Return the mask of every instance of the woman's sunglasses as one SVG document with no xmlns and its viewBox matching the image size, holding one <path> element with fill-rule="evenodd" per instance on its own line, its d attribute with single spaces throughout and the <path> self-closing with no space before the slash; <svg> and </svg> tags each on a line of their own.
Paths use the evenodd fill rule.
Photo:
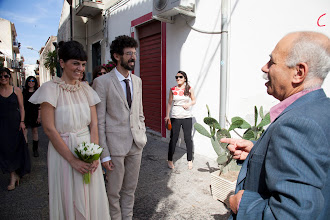
<svg viewBox="0 0 330 220">
<path fill-rule="evenodd" d="M 106 72 L 98 72 L 97 75 L 100 76 L 104 74 L 106 74 Z"/>
<path fill-rule="evenodd" d="M 0 78 L 5 78 L 6 79 L 10 77 L 9 75 L 1 75 Z"/>
<path fill-rule="evenodd" d="M 27 82 L 35 82 L 35 80 L 30 80 Z"/>
<path fill-rule="evenodd" d="M 181 76 L 175 76 L 176 79 L 180 78 L 181 79 L 185 77 Z"/>
</svg>

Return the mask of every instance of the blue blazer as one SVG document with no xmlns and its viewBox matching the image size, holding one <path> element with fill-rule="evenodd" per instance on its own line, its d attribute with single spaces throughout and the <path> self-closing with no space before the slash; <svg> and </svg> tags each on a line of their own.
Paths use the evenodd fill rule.
<svg viewBox="0 0 330 220">
<path fill-rule="evenodd" d="M 302 96 L 289 106 L 274 120 L 261 137 L 255 144 L 248 157 L 243 164 L 237 181 L 236 194 L 241 188 L 245 190 L 239 206 L 237 215 L 230 216 L 235 219 L 286 219 L 304 219 L 308 220 L 313 219 L 317 219 L 321 220 L 330 218 L 330 174 L 329 170 L 330 162 L 330 99 L 326 97 L 322 88 Z"/>
</svg>

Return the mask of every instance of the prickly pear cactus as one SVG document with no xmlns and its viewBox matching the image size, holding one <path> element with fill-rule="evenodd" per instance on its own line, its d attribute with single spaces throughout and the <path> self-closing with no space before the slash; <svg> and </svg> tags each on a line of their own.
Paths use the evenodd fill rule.
<svg viewBox="0 0 330 220">
<path fill-rule="evenodd" d="M 231 120 L 232 124 L 228 130 L 230 131 L 236 129 L 236 128 L 241 129 L 246 129 L 244 133 L 242 138 L 248 140 L 255 141 L 259 139 L 264 131 L 263 127 L 269 124 L 270 124 L 270 114 L 268 113 L 264 115 L 262 106 L 260 107 L 259 114 L 258 113 L 257 107 L 255 105 L 254 110 L 254 117 L 255 121 L 253 126 L 240 117 L 233 117 Z M 261 120 L 259 124 L 258 123 L 258 116 L 260 116 Z"/>
<path fill-rule="evenodd" d="M 220 170 L 220 174 L 221 174 L 225 167 L 231 162 L 232 158 L 232 156 L 227 148 L 228 144 L 226 143 L 221 143 L 220 140 L 222 138 L 230 138 L 231 136 L 228 130 L 221 128 L 221 127 L 217 120 L 211 117 L 210 116 L 210 112 L 208 107 L 207 105 L 208 113 L 208 117 L 204 117 L 204 123 L 209 126 L 210 133 L 206 128 L 205 130 L 204 126 L 198 123 L 195 123 L 194 126 L 197 132 L 209 138 L 210 138 L 213 148 L 217 155 L 217 162 L 219 166 Z"/>
</svg>

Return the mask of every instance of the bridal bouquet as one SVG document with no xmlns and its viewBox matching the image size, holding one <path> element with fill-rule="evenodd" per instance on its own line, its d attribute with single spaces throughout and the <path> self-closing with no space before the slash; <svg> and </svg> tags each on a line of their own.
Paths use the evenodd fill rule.
<svg viewBox="0 0 330 220">
<path fill-rule="evenodd" d="M 75 152 L 79 159 L 87 163 L 91 163 L 94 161 L 99 159 L 103 150 L 99 145 L 92 143 L 88 143 L 84 142 L 80 144 L 79 144 L 77 148 L 75 148 Z M 89 172 L 83 175 L 83 180 L 85 184 L 89 184 L 90 182 L 91 173 Z"/>
</svg>

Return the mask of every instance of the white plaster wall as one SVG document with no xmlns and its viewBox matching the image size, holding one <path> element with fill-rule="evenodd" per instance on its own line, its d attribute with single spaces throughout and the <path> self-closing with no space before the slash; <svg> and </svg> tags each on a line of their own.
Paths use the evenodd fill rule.
<svg viewBox="0 0 330 220">
<path fill-rule="evenodd" d="M 196 121 L 203 124 L 203 119 L 207 114 L 206 104 L 210 107 L 212 116 L 218 118 L 219 111 L 220 57 L 220 34 L 205 34 L 194 31 L 188 26 L 182 17 L 176 15 L 174 24 L 167 24 L 167 100 L 169 90 L 172 86 L 176 85 L 175 76 L 178 70 L 182 70 L 187 73 L 190 84 L 194 89 L 197 102 L 192 111 L 195 117 L 193 121 Z M 189 24 L 194 27 L 205 31 L 214 32 L 219 32 L 221 28 L 221 19 L 220 14 L 221 6 L 218 0 L 209 0 L 207 1 L 197 1 L 196 12 L 196 19 L 189 19 Z M 194 149 L 195 153 L 202 154 L 211 157 L 216 156 L 209 139 L 204 137 L 193 130 Z M 180 139 L 183 139 L 182 134 Z"/>
<path fill-rule="evenodd" d="M 326 0 L 318 0 L 314 1 L 304 0 L 293 0 L 289 1 L 283 0 L 272 0 L 256 1 L 258 0 L 247 1 L 233 0 L 231 2 L 234 9 L 231 19 L 230 28 L 230 51 L 228 104 L 228 118 L 238 115 L 249 119 L 252 123 L 253 109 L 254 105 L 263 106 L 268 112 L 271 107 L 280 102 L 266 93 L 265 81 L 262 77 L 261 67 L 268 62 L 270 54 L 279 40 L 288 33 L 295 31 L 318 31 L 330 36 L 330 19 L 329 12 L 321 21 L 327 26 L 323 27 L 317 26 L 317 19 L 323 14 L 329 11 L 330 5 L 330 1 Z M 330 95 L 330 81 L 328 78 L 323 86 L 328 96 Z"/>
<path fill-rule="evenodd" d="M 248 120 L 248 122 L 253 123 L 254 106 L 263 106 L 264 110 L 268 112 L 271 107 L 279 102 L 276 99 L 268 95 L 264 84 L 266 82 L 262 77 L 261 67 L 268 61 L 269 55 L 279 40 L 286 34 L 290 32 L 303 30 L 318 31 L 330 36 L 330 17 L 323 17 L 323 24 L 327 25 L 324 27 L 317 27 L 317 20 L 322 14 L 327 13 L 330 6 L 330 2 L 326 0 L 311 1 L 305 0 L 302 1 L 298 0 L 289 1 L 282 0 L 276 1 L 272 0 L 260 1 L 245 1 L 233 0 L 231 3 L 231 11 L 233 10 L 230 24 L 229 35 L 229 55 L 227 107 L 227 118 L 230 119 L 235 116 L 240 116 Z M 202 122 L 202 120 L 206 114 L 205 108 L 205 104 L 209 103 L 211 111 L 213 117 L 218 118 L 219 98 L 219 76 L 220 68 L 218 60 L 219 54 L 219 50 L 217 50 L 212 64 L 214 68 L 209 70 L 202 86 L 198 87 L 201 82 L 198 73 L 190 78 L 193 86 L 196 85 L 197 103 L 194 108 L 194 114 L 198 122 Z M 221 1 L 200 1 L 197 5 L 197 15 L 194 26 L 199 27 L 199 22 L 204 30 L 212 21 L 211 17 L 220 21 L 218 10 L 216 8 L 220 9 Z M 200 59 L 206 56 L 212 57 L 213 49 L 218 47 L 218 42 L 211 43 L 209 47 L 203 47 L 205 38 L 201 37 L 192 37 L 196 35 L 193 31 L 189 34 L 187 42 L 191 39 L 190 45 L 198 48 L 197 56 L 188 56 L 188 60 L 191 60 L 192 66 L 202 69 L 201 64 L 195 59 L 200 55 Z M 209 141 L 205 141 L 205 138 L 196 133 L 194 136 L 195 152 L 210 156 L 214 155 L 213 149 L 204 146 L 211 146 Z M 328 96 L 330 95 L 330 79 L 328 77 L 323 86 Z M 182 46 L 183 50 L 180 54 L 196 54 L 189 51 L 188 47 Z M 189 69 L 185 64 L 185 62 L 181 55 L 181 61 L 182 68 Z M 171 35 L 170 30 L 166 34 Z M 195 82 L 194 76 L 198 78 Z M 173 81 L 171 77 L 167 80 Z M 204 73 L 199 73 L 200 77 Z M 237 137 L 233 132 L 233 137 Z M 168 48 L 170 43 L 168 39 Z M 202 20 L 203 16 L 207 17 Z M 181 25 L 177 23 L 174 25 Z"/>
</svg>

